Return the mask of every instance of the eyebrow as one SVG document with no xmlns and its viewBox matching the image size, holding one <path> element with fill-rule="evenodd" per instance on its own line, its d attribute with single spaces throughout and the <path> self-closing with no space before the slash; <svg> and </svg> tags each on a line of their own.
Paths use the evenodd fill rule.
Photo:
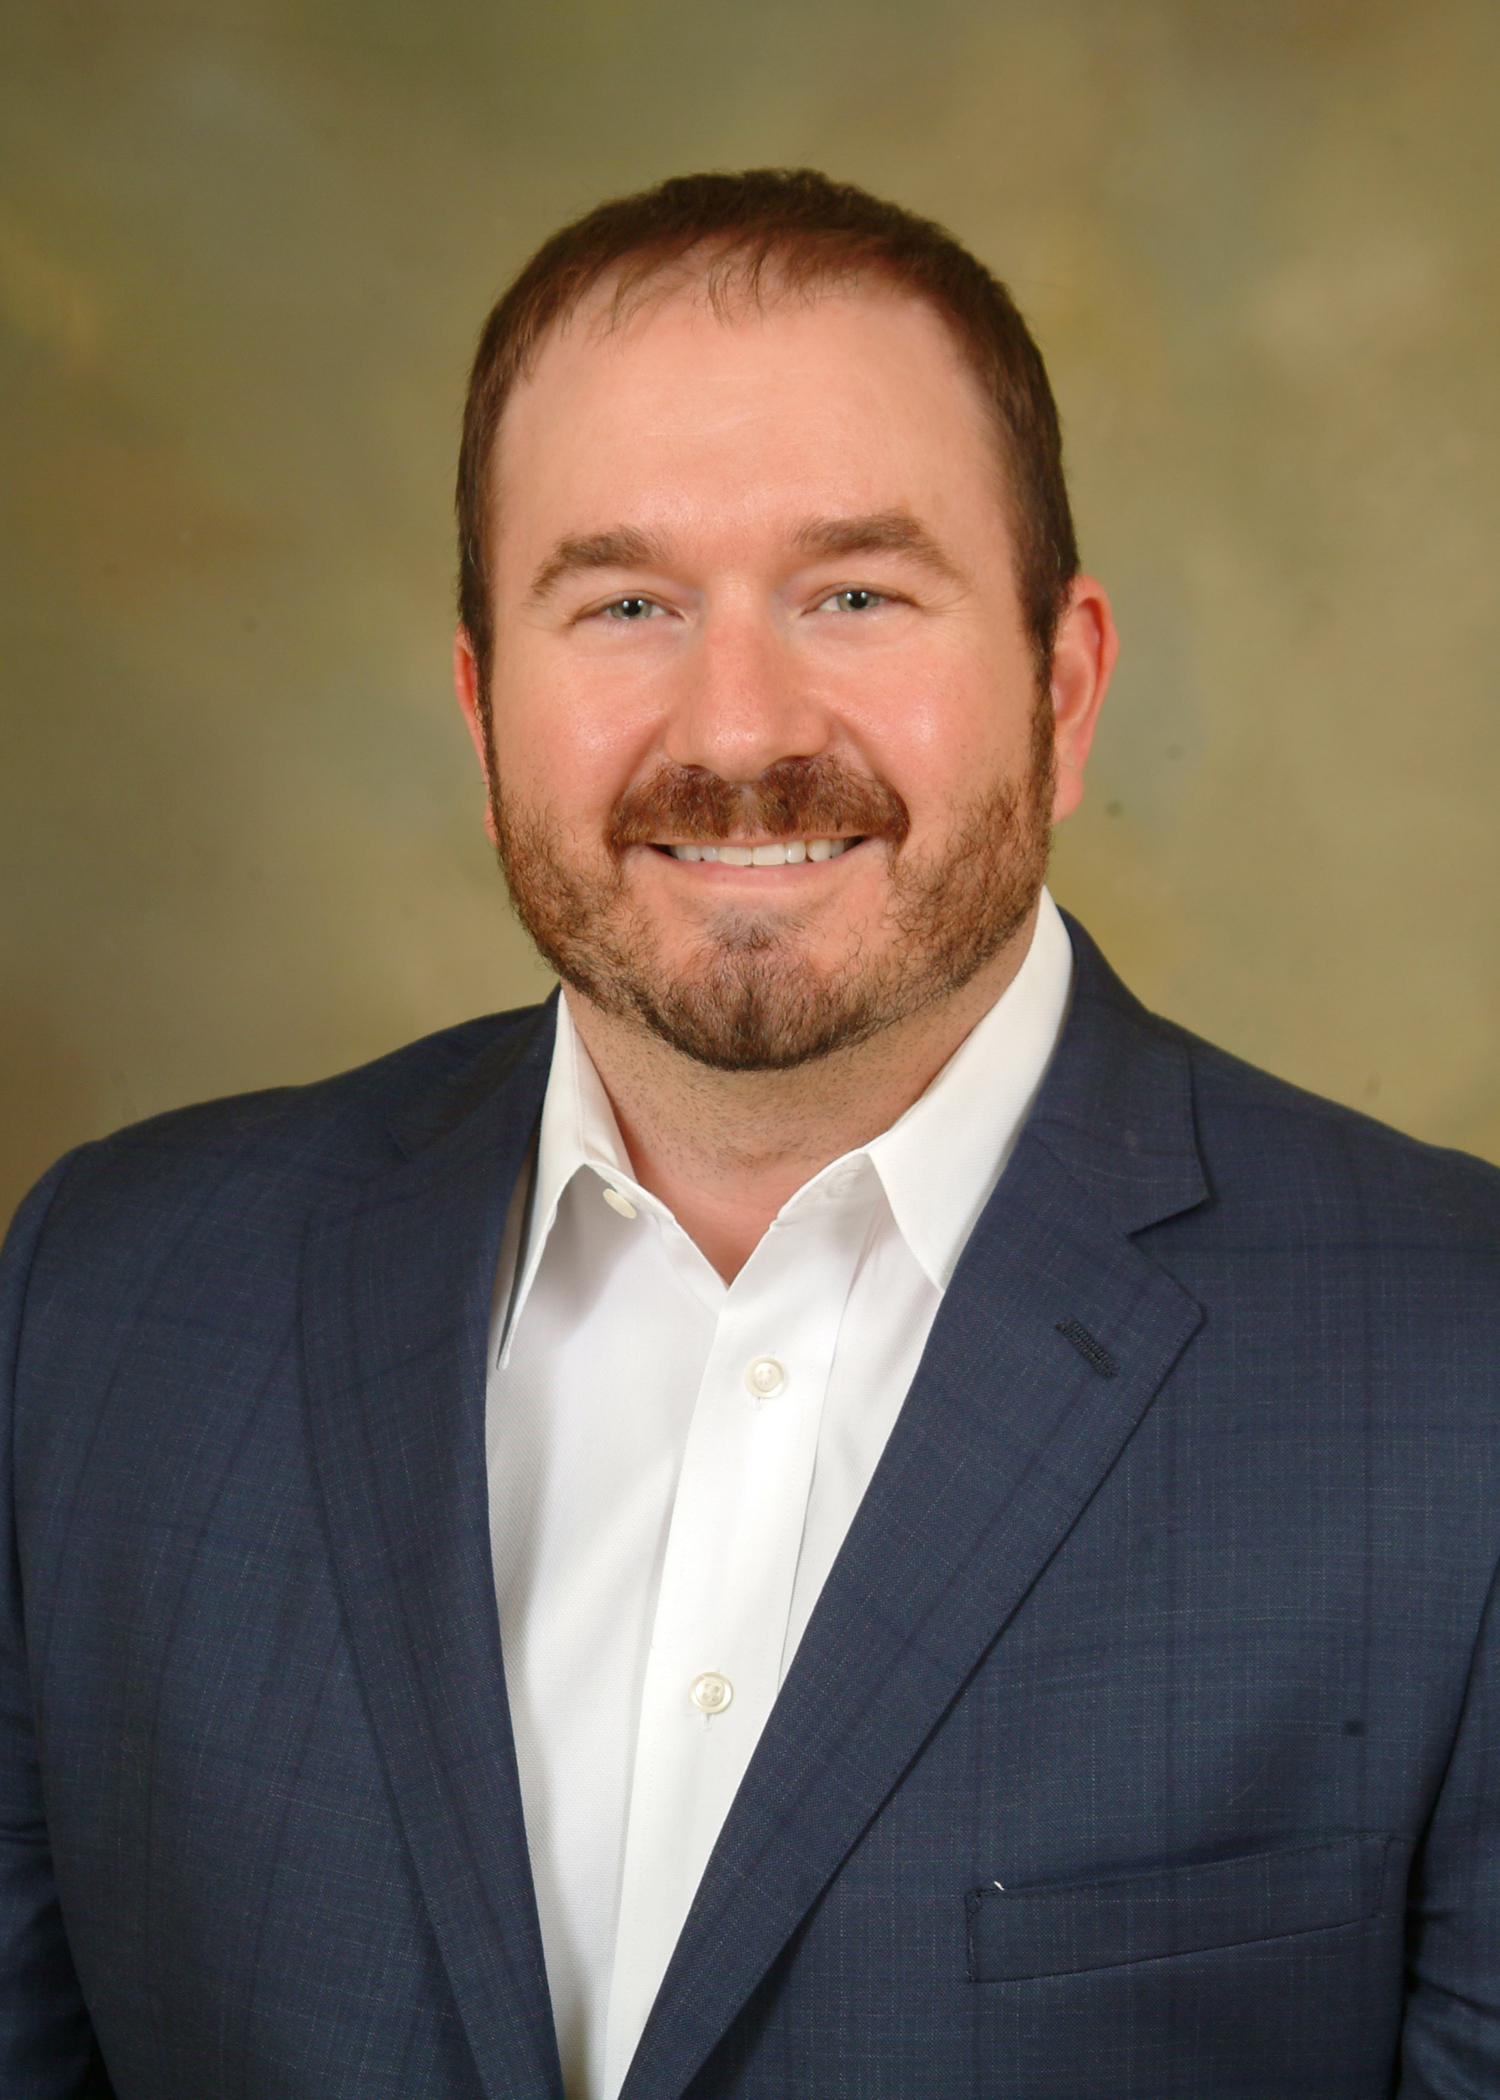
<svg viewBox="0 0 1500 2100">
<path fill-rule="evenodd" d="M 533 576 L 528 598 L 535 604 L 545 598 L 564 577 L 599 569 L 661 567 L 666 564 L 666 551 L 662 541 L 633 527 L 621 526 L 593 535 L 561 538 Z"/>
<path fill-rule="evenodd" d="M 951 583 L 962 585 L 968 580 L 936 539 L 910 512 L 899 509 L 865 515 L 815 521 L 801 528 L 796 536 L 797 544 L 810 554 L 827 558 L 886 552 L 904 554 Z"/>
<path fill-rule="evenodd" d="M 811 521 L 796 531 L 795 544 L 809 555 L 830 559 L 873 553 L 900 553 L 950 582 L 962 585 L 967 580 L 933 535 L 909 512 L 898 510 Z M 534 574 L 528 595 L 532 604 L 541 602 L 568 576 L 598 570 L 668 566 L 669 557 L 664 541 L 631 526 L 620 526 L 596 534 L 561 538 Z"/>
</svg>

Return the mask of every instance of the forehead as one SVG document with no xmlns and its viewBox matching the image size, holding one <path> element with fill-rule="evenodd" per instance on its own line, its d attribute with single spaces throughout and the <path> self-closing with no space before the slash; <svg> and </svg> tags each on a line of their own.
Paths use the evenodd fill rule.
<svg viewBox="0 0 1500 2100">
<path fill-rule="evenodd" d="M 711 301 L 701 283 L 659 288 L 621 320 L 615 317 L 611 290 L 602 287 L 547 339 L 505 407 L 492 480 L 502 525 L 521 528 L 530 514 L 630 499 L 661 509 L 707 501 L 743 509 L 760 501 L 877 510 L 898 502 L 926 509 L 967 476 L 981 478 L 991 505 L 995 488 L 995 426 L 992 412 L 946 321 L 925 301 L 896 288 L 868 281 L 814 291 Z"/>
</svg>

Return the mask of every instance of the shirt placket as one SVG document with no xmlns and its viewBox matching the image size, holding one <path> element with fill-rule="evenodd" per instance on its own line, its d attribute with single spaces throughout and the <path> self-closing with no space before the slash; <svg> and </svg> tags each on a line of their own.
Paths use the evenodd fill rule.
<svg viewBox="0 0 1500 2100">
<path fill-rule="evenodd" d="M 777 1694 L 825 1396 L 842 1318 L 873 1211 L 872 1185 L 845 1177 L 838 1195 L 811 1188 L 776 1222 L 723 1300 L 684 1450 L 645 1676 L 634 1765 L 608 2030 L 606 2091 L 617 2092 L 713 1846 Z"/>
</svg>

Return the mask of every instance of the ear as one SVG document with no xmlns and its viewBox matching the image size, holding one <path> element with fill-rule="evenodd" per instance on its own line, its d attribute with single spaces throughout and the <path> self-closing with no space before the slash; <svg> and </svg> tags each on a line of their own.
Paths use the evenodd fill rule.
<svg viewBox="0 0 1500 2100">
<path fill-rule="evenodd" d="M 453 652 L 453 673 L 455 692 L 484 775 L 487 787 L 485 826 L 493 844 L 497 842 L 492 800 L 493 792 L 485 728 L 479 705 L 480 678 L 476 655 L 467 630 L 460 624 L 455 633 Z"/>
<path fill-rule="evenodd" d="M 1118 652 L 1118 638 L 1108 597 L 1102 585 L 1090 576 L 1079 576 L 1072 582 L 1056 636 L 1051 679 L 1056 770 L 1053 822 L 1059 822 L 1075 810 L 1082 798 L 1087 757 Z"/>
</svg>

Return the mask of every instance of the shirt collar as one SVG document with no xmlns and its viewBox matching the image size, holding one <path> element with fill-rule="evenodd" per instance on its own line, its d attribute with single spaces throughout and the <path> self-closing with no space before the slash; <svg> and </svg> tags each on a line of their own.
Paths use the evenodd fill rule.
<svg viewBox="0 0 1500 2100">
<path fill-rule="evenodd" d="M 531 1182 L 523 1241 L 519 1254 L 521 1266 L 509 1298 L 499 1361 L 503 1367 L 547 1246 L 563 1196 L 578 1172 L 592 1170 L 615 1198 L 623 1198 L 633 1212 L 646 1209 L 676 1228 L 666 1207 L 637 1183 L 606 1091 L 573 1022 L 565 993 L 558 996 L 556 1007 L 556 1031 Z"/>
<path fill-rule="evenodd" d="M 1061 1033 L 1071 992 L 1073 957 L 1066 927 L 1049 891 L 1044 889 L 1030 947 L 1017 975 L 910 1109 L 864 1149 L 878 1174 L 900 1232 L 929 1281 L 945 1291 L 961 1253 L 1016 1144 Z"/>
<path fill-rule="evenodd" d="M 919 1266 L 937 1289 L 945 1291 L 966 1240 L 1000 1177 L 1046 1071 L 1066 1013 L 1072 978 L 1072 949 L 1058 907 L 1044 888 L 1030 948 L 1016 976 L 911 1108 L 883 1134 L 824 1169 L 784 1205 L 782 1216 L 831 1191 L 852 1190 L 873 1166 L 897 1226 Z M 670 1211 L 636 1181 L 609 1099 L 562 996 L 558 1001 L 556 1038 L 541 1122 L 522 1270 L 510 1300 L 507 1330 L 512 1335 L 531 1289 L 564 1193 L 579 1171 L 589 1170 L 636 1210 L 649 1210 L 675 1233 L 681 1231 Z"/>
</svg>

